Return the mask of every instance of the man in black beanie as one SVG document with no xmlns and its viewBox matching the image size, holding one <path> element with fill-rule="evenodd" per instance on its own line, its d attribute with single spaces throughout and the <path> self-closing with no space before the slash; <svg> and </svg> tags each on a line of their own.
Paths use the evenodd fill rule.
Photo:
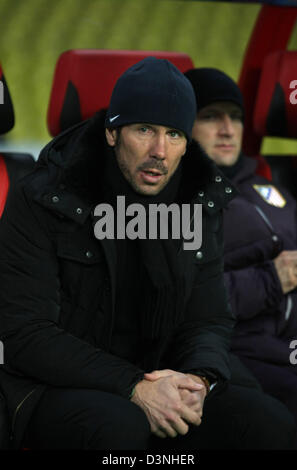
<svg viewBox="0 0 297 470">
<path fill-rule="evenodd" d="M 297 420 L 297 370 L 292 361 L 293 354 L 289 346 L 297 335 L 297 264 L 296 201 L 286 189 L 278 187 L 256 173 L 257 161 L 244 155 L 241 150 L 242 137 L 244 122 L 244 109 L 243 98 L 238 86 L 231 78 L 221 71 L 213 68 L 200 68 L 187 71 L 185 75 L 190 81 L 195 91 L 197 106 L 197 114 L 193 128 L 193 138 L 198 141 L 211 158 L 238 189 L 239 193 L 230 203 L 224 214 L 225 266 L 225 281 L 232 309 L 237 319 L 231 346 L 233 351 L 255 375 L 265 391 L 282 401 L 288 408 Z"/>
<path fill-rule="evenodd" d="M 228 362 L 229 341 L 234 321 L 227 302 L 223 280 L 222 257 L 222 210 L 233 197 L 233 189 L 214 164 L 190 138 L 196 111 L 195 95 L 189 81 L 167 60 L 148 58 L 129 68 L 119 79 L 114 89 L 107 113 L 102 112 L 56 137 L 42 151 L 35 171 L 23 180 L 10 200 L 0 226 L 0 337 L 4 344 L 5 363 L 0 373 L 0 386 L 6 398 L 11 425 L 11 439 L 15 448 L 22 446 L 32 449 L 91 449 L 96 450 L 166 448 L 176 449 L 249 448 L 290 448 L 294 425 L 277 408 L 272 411 L 270 403 L 257 400 L 257 391 L 245 391 L 227 385 L 230 374 Z M 151 211 L 157 204 L 162 214 L 160 225 L 153 232 Z M 195 238 L 200 229 L 202 241 L 196 249 L 185 247 L 190 238 Z M 170 205 L 172 212 L 165 225 L 162 217 Z M 263 427 L 260 416 L 270 424 Z M 123 198 L 128 209 L 123 211 Z"/>
<path fill-rule="evenodd" d="M 236 169 L 241 159 L 241 150 L 244 116 L 244 107 L 243 98 L 240 89 L 232 79 L 222 72 L 213 68 L 200 68 L 187 71 L 185 75 L 190 81 L 193 87 L 195 93 L 197 106 L 197 117 L 195 120 L 193 128 L 193 138 L 198 141 L 206 152 L 226 174 L 226 167 L 229 174 L 233 172 L 230 168 L 237 164 Z"/>
</svg>

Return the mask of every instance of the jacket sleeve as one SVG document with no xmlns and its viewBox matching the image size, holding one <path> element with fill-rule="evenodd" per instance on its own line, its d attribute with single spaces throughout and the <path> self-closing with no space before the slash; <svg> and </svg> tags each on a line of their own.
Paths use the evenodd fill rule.
<svg viewBox="0 0 297 470">
<path fill-rule="evenodd" d="M 234 323 L 234 319 L 228 304 L 224 283 L 222 254 L 223 250 L 222 234 L 221 229 L 215 235 L 213 244 L 206 251 L 211 259 L 201 264 L 195 264 L 195 268 L 193 288 L 190 296 L 182 323 L 177 327 L 171 343 L 167 349 L 170 359 L 170 368 L 183 372 L 204 373 L 217 380 L 228 380 L 230 376 L 228 351 L 230 347 L 231 334 Z"/>
<path fill-rule="evenodd" d="M 229 271 L 224 273 L 226 289 L 228 293 L 228 298 L 233 312 L 237 319 L 242 320 L 246 320 L 256 316 L 260 313 L 274 309 L 277 309 L 283 297 L 281 286 L 274 265 L 272 261 L 268 261 L 258 265 L 238 270 Z"/>
<path fill-rule="evenodd" d="M 40 382 L 54 386 L 96 389 L 128 397 L 133 387 L 143 376 L 143 371 L 126 361 L 107 353 L 59 328 L 60 298 L 60 284 L 57 258 L 49 236 L 41 219 L 38 219 L 35 204 L 30 202 L 21 187 L 11 197 L 0 223 L 0 338 L 4 345 L 4 358 L 6 370 L 35 379 Z"/>
</svg>

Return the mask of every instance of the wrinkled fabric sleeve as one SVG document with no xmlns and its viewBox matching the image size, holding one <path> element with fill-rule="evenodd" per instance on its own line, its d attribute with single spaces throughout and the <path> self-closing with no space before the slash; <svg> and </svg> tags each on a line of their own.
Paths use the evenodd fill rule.
<svg viewBox="0 0 297 470">
<path fill-rule="evenodd" d="M 246 320 L 254 317 L 263 312 L 277 309 L 283 297 L 281 286 L 274 265 L 273 261 L 268 261 L 261 264 L 238 270 L 229 271 L 224 274 L 226 289 L 228 294 L 228 298 L 233 312 L 238 320 Z"/>
<path fill-rule="evenodd" d="M 0 338 L 4 344 L 5 368 L 18 374 L 33 378 L 40 382 L 59 387 L 90 388 L 114 393 L 128 398 L 134 386 L 143 376 L 142 370 L 126 361 L 105 352 L 59 328 L 60 302 L 60 287 L 58 263 L 54 248 L 46 229 L 46 223 L 42 219 L 44 210 L 38 209 L 26 195 L 21 186 L 11 196 L 0 224 Z"/>
</svg>

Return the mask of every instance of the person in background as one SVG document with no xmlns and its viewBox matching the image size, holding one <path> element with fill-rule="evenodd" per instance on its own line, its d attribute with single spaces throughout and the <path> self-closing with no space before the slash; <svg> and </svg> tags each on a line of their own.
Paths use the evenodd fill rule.
<svg viewBox="0 0 297 470">
<path fill-rule="evenodd" d="M 192 135 L 227 178 L 235 185 L 239 192 L 224 211 L 224 257 L 225 283 L 232 308 L 237 320 L 232 338 L 231 349 L 236 354 L 259 381 L 264 391 L 282 401 L 288 408 L 297 420 L 297 368 L 292 358 L 291 342 L 297 339 L 297 202 L 285 188 L 281 188 L 256 173 L 258 160 L 245 156 L 242 151 L 242 140 L 244 125 L 244 106 L 242 94 L 236 83 L 222 71 L 214 68 L 198 68 L 187 71 L 185 75 L 190 81 L 195 91 L 197 107 L 197 114 L 193 128 Z"/>
</svg>

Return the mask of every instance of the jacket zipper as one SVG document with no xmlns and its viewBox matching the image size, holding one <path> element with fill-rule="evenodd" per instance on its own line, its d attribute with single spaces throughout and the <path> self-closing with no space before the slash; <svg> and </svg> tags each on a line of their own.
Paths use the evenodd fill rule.
<svg viewBox="0 0 297 470">
<path fill-rule="evenodd" d="M 266 215 L 261 209 L 259 206 L 253 203 L 253 204 L 255 208 L 266 224 L 274 234 L 275 231 L 270 221 Z"/>
<path fill-rule="evenodd" d="M 287 305 L 285 315 L 285 320 L 288 321 L 291 314 L 293 305 L 293 301 L 291 296 L 289 293 L 287 296 Z"/>
<path fill-rule="evenodd" d="M 36 386 L 34 389 L 29 392 L 17 406 L 13 416 L 12 423 L 12 429 L 10 439 L 13 439 L 14 429 L 17 415 L 20 409 L 29 396 L 36 390 Z"/>
</svg>

